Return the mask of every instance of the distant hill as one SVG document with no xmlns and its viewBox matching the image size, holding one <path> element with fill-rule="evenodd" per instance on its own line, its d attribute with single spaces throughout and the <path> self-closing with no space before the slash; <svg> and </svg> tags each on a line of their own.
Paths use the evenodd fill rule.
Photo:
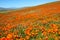
<svg viewBox="0 0 60 40">
<path fill-rule="evenodd" d="M 0 10 L 12 10 L 9 8 L 4 8 L 0 7 Z"/>
<path fill-rule="evenodd" d="M 0 10 L 4 10 L 5 8 L 0 7 Z"/>
<path fill-rule="evenodd" d="M 16 8 L 6 8 L 0 7 L 0 13 L 3 13 L 11 11 L 16 10 Z"/>
<path fill-rule="evenodd" d="M 5 11 L 9 10 L 8 9 L 0 7 L 0 12 Z"/>
</svg>

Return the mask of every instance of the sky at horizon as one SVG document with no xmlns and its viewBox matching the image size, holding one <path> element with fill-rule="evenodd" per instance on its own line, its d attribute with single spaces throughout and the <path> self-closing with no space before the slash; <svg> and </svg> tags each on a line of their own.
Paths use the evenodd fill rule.
<svg viewBox="0 0 60 40">
<path fill-rule="evenodd" d="M 49 2 L 53 2 L 57 0 L 0 0 L 0 7 L 9 8 L 17 8 L 26 7 L 39 5 L 44 4 Z"/>
</svg>

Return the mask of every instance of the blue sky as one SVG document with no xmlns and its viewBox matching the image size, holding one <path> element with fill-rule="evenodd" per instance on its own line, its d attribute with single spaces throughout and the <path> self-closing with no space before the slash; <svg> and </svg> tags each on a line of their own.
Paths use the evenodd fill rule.
<svg viewBox="0 0 60 40">
<path fill-rule="evenodd" d="M 0 0 L 0 7 L 9 8 L 17 8 L 24 7 L 33 6 L 40 5 L 45 3 L 57 1 L 55 0 Z"/>
</svg>

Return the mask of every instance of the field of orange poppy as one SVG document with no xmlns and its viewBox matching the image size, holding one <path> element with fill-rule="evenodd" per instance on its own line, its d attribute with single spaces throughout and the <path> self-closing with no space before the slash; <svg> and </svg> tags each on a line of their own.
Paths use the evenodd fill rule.
<svg viewBox="0 0 60 40">
<path fill-rule="evenodd" d="M 10 12 L 4 13 L 6 14 L 0 13 L 0 40 L 60 40 L 60 2 L 53 2 L 51 3 L 50 3 L 38 6 L 33 7 L 20 10 L 18 10 Z"/>
</svg>

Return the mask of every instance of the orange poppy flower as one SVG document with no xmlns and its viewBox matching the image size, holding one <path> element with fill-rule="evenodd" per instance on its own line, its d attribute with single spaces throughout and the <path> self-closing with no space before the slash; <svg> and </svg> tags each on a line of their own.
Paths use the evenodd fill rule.
<svg viewBox="0 0 60 40">
<path fill-rule="evenodd" d="M 58 30 L 59 29 L 56 29 L 52 30 L 56 33 Z"/>
<path fill-rule="evenodd" d="M 48 33 L 44 31 L 42 34 L 42 35 L 46 36 L 47 34 Z"/>
<path fill-rule="evenodd" d="M 8 33 L 7 38 L 12 38 L 13 36 L 12 32 L 11 34 L 9 34 Z"/>
<path fill-rule="evenodd" d="M 32 29 L 32 27 L 28 27 L 25 31 L 25 34 L 30 35 L 31 35 L 30 32 Z"/>
<path fill-rule="evenodd" d="M 0 40 L 10 40 L 12 39 L 8 38 L 2 37 L 4 38 L 0 38 Z"/>
<path fill-rule="evenodd" d="M 58 28 L 56 24 L 51 24 L 51 27 L 54 28 Z"/>
</svg>

